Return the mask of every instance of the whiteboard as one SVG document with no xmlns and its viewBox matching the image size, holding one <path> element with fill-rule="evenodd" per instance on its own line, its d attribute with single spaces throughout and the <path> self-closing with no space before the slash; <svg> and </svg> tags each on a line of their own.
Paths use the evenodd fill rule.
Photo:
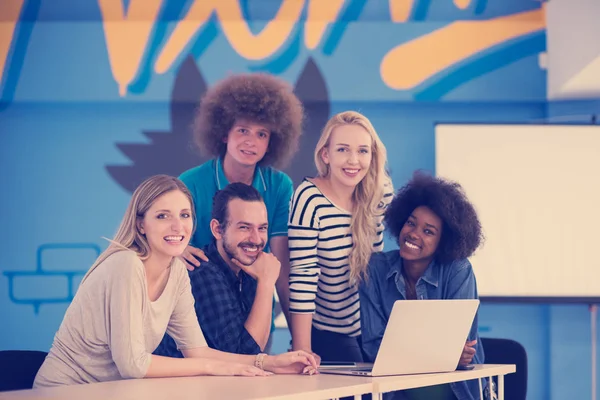
<svg viewBox="0 0 600 400">
<path fill-rule="evenodd" d="M 462 185 L 477 211 L 486 237 L 484 244 L 470 259 L 475 271 L 480 297 L 545 298 L 600 298 L 600 126 L 554 125 L 453 125 L 439 124 L 435 133 L 436 175 L 456 181 Z"/>
</svg>

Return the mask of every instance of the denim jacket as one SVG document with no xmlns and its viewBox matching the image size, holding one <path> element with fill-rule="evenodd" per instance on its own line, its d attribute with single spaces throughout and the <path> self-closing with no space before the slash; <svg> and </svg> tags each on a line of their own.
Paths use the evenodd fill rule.
<svg viewBox="0 0 600 400">
<path fill-rule="evenodd" d="M 362 282 L 359 288 L 361 308 L 362 341 L 364 350 L 370 362 L 374 361 L 383 337 L 384 332 L 395 301 L 406 299 L 406 289 L 404 277 L 402 273 L 403 264 L 398 249 L 389 252 L 373 254 L 368 267 L 368 278 Z M 430 264 L 416 284 L 417 299 L 474 299 L 478 297 L 475 277 L 470 263 L 466 258 L 449 264 L 440 264 L 434 261 Z M 458 400 L 468 400 L 479 399 L 479 384 L 477 380 L 472 380 L 449 384 Z M 484 351 L 478 336 L 478 318 L 476 314 L 467 340 L 477 340 L 476 353 L 473 359 L 473 363 L 481 365 L 484 361 Z"/>
</svg>

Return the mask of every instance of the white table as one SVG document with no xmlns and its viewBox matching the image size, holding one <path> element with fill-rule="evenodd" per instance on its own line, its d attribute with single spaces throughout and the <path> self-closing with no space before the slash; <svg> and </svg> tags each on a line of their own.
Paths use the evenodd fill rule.
<svg viewBox="0 0 600 400">
<path fill-rule="evenodd" d="M 381 399 L 382 394 L 388 392 L 436 385 L 469 380 L 474 379 L 498 376 L 498 400 L 504 400 L 504 375 L 516 372 L 516 365 L 501 365 L 486 364 L 482 365 L 476 365 L 474 369 L 469 371 L 456 371 L 444 373 L 439 373 L 382 377 L 372 378 L 373 384 L 373 399 L 377 398 Z"/>
<path fill-rule="evenodd" d="M 293 375 L 275 375 L 267 377 L 195 377 L 127 380 L 81 385 L 66 386 L 0 393 L 0 400 L 82 399 L 89 400 L 156 400 L 160 399 L 179 400 L 202 400 L 225 399 L 232 400 L 253 399 L 276 400 L 319 400 L 354 396 L 356 400 L 360 400 L 360 395 L 373 392 L 373 399 L 381 398 L 382 393 L 486 377 L 498 376 L 499 400 L 503 400 L 504 375 L 515 372 L 515 365 L 479 365 L 474 370 L 440 373 L 382 377 L 374 378 L 355 376 L 322 374 L 313 376 Z"/>
<path fill-rule="evenodd" d="M 0 393 L 0 400 L 10 399 L 19 400 L 62 399 L 109 400 L 212 400 L 217 399 L 240 400 L 245 399 L 286 400 L 317 400 L 353 396 L 358 400 L 362 394 L 371 393 L 373 388 L 372 379 L 367 377 L 319 374 L 311 376 L 301 375 L 276 375 L 265 377 L 195 377 L 127 380 L 81 385 L 66 386 Z"/>
</svg>

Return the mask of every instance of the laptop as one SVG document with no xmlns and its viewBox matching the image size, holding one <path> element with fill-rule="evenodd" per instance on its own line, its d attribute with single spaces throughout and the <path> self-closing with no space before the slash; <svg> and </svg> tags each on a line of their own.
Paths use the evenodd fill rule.
<svg viewBox="0 0 600 400">
<path fill-rule="evenodd" d="M 319 373 L 368 376 L 380 376 L 448 372 L 456 370 L 461 355 L 479 305 L 479 299 L 465 299 L 463 300 L 399 300 L 395 302 L 378 352 L 374 363 L 329 363 L 319 368 Z"/>
</svg>

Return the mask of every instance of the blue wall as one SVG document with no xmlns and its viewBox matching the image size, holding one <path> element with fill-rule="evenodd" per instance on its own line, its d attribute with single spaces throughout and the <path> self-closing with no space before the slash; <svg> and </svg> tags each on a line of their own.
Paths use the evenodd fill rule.
<svg viewBox="0 0 600 400">
<path fill-rule="evenodd" d="M 105 8 L 105 0 L 21 0 L 16 11 L 0 6 L 0 12 L 18 22 L 5 52 L 0 49 L 0 117 L 1 216 L 7 227 L 0 234 L 0 320 L 0 349 L 48 349 L 81 276 L 107 243 L 100 237 L 113 235 L 126 206 L 133 186 L 144 177 L 159 172 L 177 174 L 203 160 L 190 149 L 189 124 L 198 100 L 205 89 L 231 72 L 269 71 L 291 82 L 307 106 L 309 121 L 301 150 L 287 171 L 295 181 L 315 171 L 307 166 L 320 128 L 331 114 L 351 108 L 368 115 L 390 151 L 389 163 L 396 188 L 402 185 L 415 169 L 434 170 L 434 124 L 441 122 L 547 122 L 582 122 L 600 111 L 600 99 L 552 103 L 546 102 L 546 71 L 538 67 L 538 54 L 545 51 L 545 30 L 539 2 L 516 0 L 474 0 L 462 11 L 450 0 L 396 2 L 410 5 L 404 14 L 383 1 L 346 0 L 332 24 L 325 29 L 316 45 L 306 38 L 309 1 L 305 3 L 287 38 L 277 47 L 277 34 L 265 39 L 263 49 L 273 45 L 271 52 L 255 55 L 226 33 L 227 13 L 237 5 L 252 34 L 257 35 L 289 0 L 241 0 L 213 15 L 179 52 L 168 50 L 179 24 L 194 2 L 163 0 L 155 23 L 150 26 L 139 60 L 134 57 L 136 45 L 120 54 L 107 36 L 104 21 L 119 19 L 119 13 Z M 529 358 L 529 400 L 590 398 L 589 314 L 586 305 L 483 304 L 480 318 L 482 335 L 513 338 L 526 345 Z M 469 38 L 488 28 L 497 39 L 477 48 Z M 405 57 L 390 69 L 383 68 L 388 55 L 397 50 Z M 285 351 L 289 333 L 278 330 L 274 349 Z M 488 23 L 495 18 L 505 23 L 496 34 Z M 142 2 L 131 0 L 122 2 L 131 12 Z M 172 64 L 161 68 L 165 54 L 172 54 Z M 529 15 L 519 23 L 511 22 L 512 15 Z M 435 50 L 450 49 L 450 55 L 437 57 Z M 467 35 L 454 32 L 457 23 L 465 27 Z M 386 239 L 386 248 L 395 248 L 394 240 Z M 144 7 L 140 19 L 149 19 Z"/>
</svg>

